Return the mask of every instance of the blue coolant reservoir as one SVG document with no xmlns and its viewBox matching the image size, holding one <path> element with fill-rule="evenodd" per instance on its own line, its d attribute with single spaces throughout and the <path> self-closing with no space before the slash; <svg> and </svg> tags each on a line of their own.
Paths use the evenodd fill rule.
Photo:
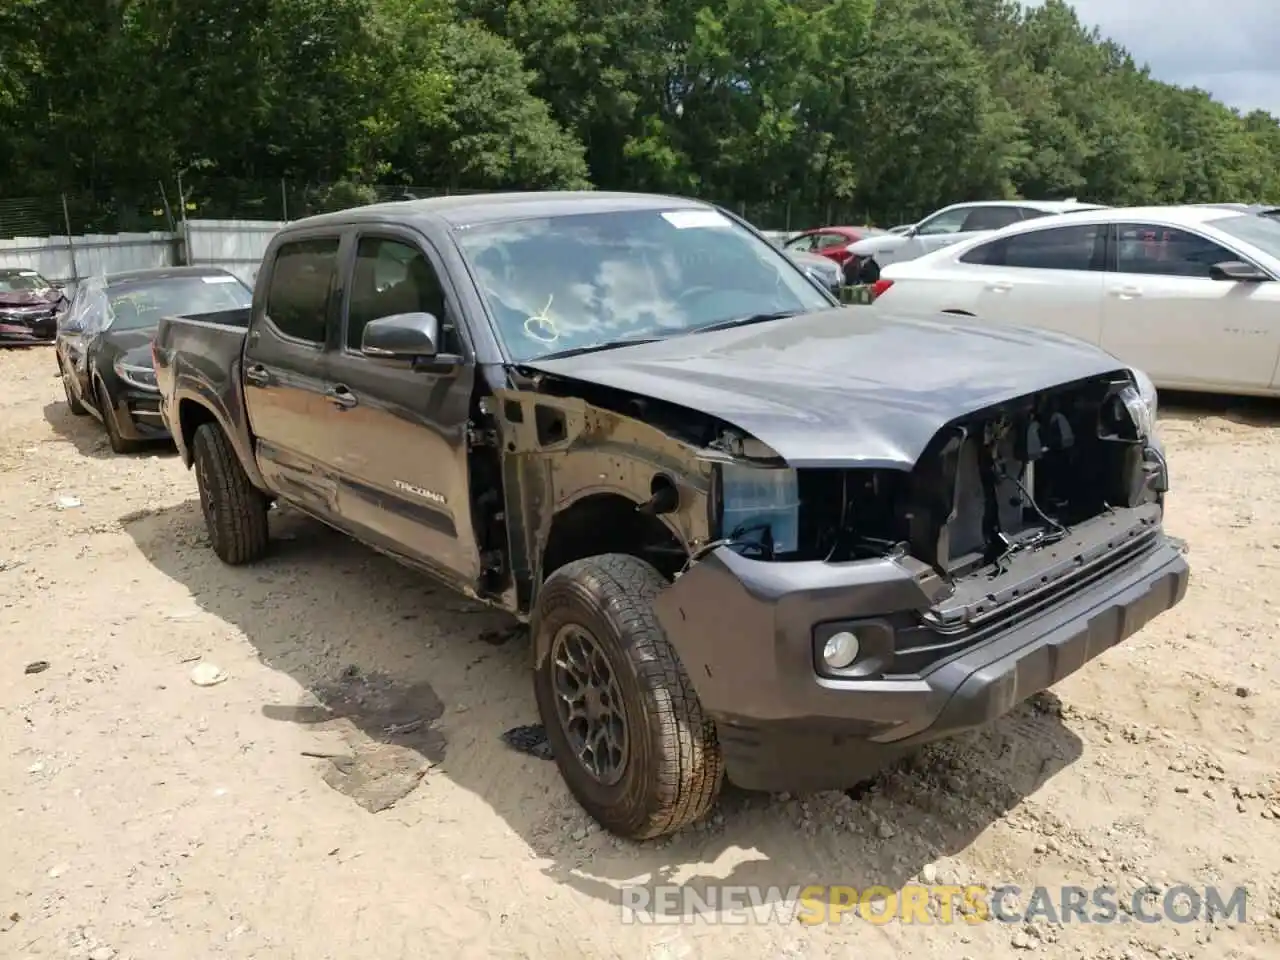
<svg viewBox="0 0 1280 960">
<path fill-rule="evenodd" d="M 771 539 L 773 552 L 778 554 L 793 553 L 798 549 L 799 502 L 798 479 L 795 469 L 765 468 L 724 464 L 721 468 L 722 536 L 743 543 L 766 544 L 766 536 Z"/>
</svg>

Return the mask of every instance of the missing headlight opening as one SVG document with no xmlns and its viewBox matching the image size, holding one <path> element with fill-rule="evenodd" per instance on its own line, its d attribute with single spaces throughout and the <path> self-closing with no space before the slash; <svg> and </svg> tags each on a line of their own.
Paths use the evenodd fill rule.
<svg viewBox="0 0 1280 960">
<path fill-rule="evenodd" d="M 980 574 L 999 576 L 1017 556 L 1064 540 L 1077 525 L 1106 514 L 1155 502 L 1167 486 L 1164 463 L 1153 439 L 1151 414 L 1133 380 L 1118 374 L 1073 383 L 1014 400 L 953 422 L 938 432 L 910 472 L 888 469 L 769 469 L 753 465 L 720 466 L 720 535 L 746 557 L 778 561 L 824 560 L 834 563 L 910 554 L 950 582 Z"/>
</svg>

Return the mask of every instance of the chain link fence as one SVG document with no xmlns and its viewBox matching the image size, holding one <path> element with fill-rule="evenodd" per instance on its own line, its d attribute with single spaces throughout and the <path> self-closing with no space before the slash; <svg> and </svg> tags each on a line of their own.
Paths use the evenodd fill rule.
<svg viewBox="0 0 1280 960">
<path fill-rule="evenodd" d="M 369 203 L 487 192 L 478 190 L 446 190 L 424 185 L 363 184 L 350 182 L 311 183 L 287 180 L 248 180 L 206 177 L 191 173 L 173 180 L 121 185 L 111 190 L 93 191 L 71 190 L 54 195 L 0 199 L 0 239 L 173 231 L 185 218 L 283 222 Z M 887 227 L 899 222 L 870 224 L 865 212 L 848 203 L 813 204 L 781 198 L 754 203 L 707 195 L 699 198 L 727 208 L 763 230 L 791 232 L 824 226 L 864 224 Z"/>
</svg>

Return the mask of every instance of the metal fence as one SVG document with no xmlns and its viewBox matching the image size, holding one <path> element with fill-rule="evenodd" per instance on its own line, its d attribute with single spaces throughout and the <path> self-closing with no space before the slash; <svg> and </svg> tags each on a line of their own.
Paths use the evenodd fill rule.
<svg viewBox="0 0 1280 960">
<path fill-rule="evenodd" d="M 33 269 L 50 281 L 61 283 L 71 291 L 84 278 L 146 268 L 182 265 L 216 266 L 225 269 L 252 286 L 262 257 L 272 236 L 285 224 L 281 221 L 211 220 L 199 219 L 180 223 L 177 231 L 0 239 L 0 268 Z M 763 231 L 780 243 L 792 234 L 779 231 Z"/>
<path fill-rule="evenodd" d="M 176 231 L 184 219 L 286 222 L 307 216 L 375 202 L 483 192 L 475 190 L 404 184 L 310 183 L 286 180 L 250 180 L 201 177 L 191 173 L 172 180 L 120 185 L 95 191 L 75 190 L 35 197 L 0 197 L 0 239 L 10 238 Z M 699 198 L 721 205 L 759 227 L 779 231 L 795 231 L 828 225 L 869 223 L 868 214 L 847 203 L 834 202 L 818 205 L 782 196 L 751 202 L 708 195 Z M 909 211 L 893 223 L 914 219 L 927 211 Z"/>
<path fill-rule="evenodd" d="M 251 283 L 270 237 L 287 222 L 307 216 L 371 203 L 483 191 L 434 189 L 417 186 L 338 183 L 299 184 L 288 181 L 260 181 L 187 178 L 98 192 L 76 192 L 36 198 L 0 198 L 0 267 L 34 268 L 49 279 L 73 287 L 82 278 L 140 268 L 186 264 L 219 266 Z M 803 229 L 836 223 L 861 223 L 866 219 L 832 205 L 820 213 L 783 200 L 757 204 L 721 202 L 777 240 Z"/>
<path fill-rule="evenodd" d="M 206 265 L 222 267 L 251 284 L 271 236 L 284 224 L 277 221 L 187 220 L 174 231 L 156 231 L 141 233 L 98 234 L 0 239 L 0 268 L 34 269 L 49 280 L 63 284 L 71 290 L 84 278 L 140 269 L 180 265 Z"/>
<path fill-rule="evenodd" d="M 144 233 L 96 234 L 69 236 L 23 237 L 0 240 L 0 269 L 13 267 L 36 270 L 49 280 L 65 284 L 72 288 L 80 280 L 87 277 L 130 270 L 173 265 L 178 262 L 178 234 L 157 231 Z"/>
<path fill-rule="evenodd" d="M 180 226 L 179 235 L 182 239 L 181 261 L 188 264 L 220 267 L 234 274 L 251 286 L 271 236 L 284 225 L 283 221 L 225 220 L 187 220 Z"/>
</svg>

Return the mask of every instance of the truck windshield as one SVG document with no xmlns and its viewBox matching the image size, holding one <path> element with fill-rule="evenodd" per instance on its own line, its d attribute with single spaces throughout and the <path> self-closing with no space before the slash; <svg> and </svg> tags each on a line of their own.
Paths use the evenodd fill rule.
<svg viewBox="0 0 1280 960">
<path fill-rule="evenodd" d="M 636 339 L 659 338 L 744 319 L 829 309 L 833 303 L 779 251 L 716 211 L 703 208 L 575 214 L 475 225 L 456 231 L 459 245 L 471 264 L 509 355 L 516 361 Z"/>
<path fill-rule="evenodd" d="M 195 314 L 251 307 L 252 293 L 242 282 L 228 274 L 161 279 L 150 283 L 128 284 L 116 289 L 106 287 L 108 305 L 106 327 L 115 330 L 139 329 L 157 326 L 162 317 L 183 314 Z"/>
</svg>

